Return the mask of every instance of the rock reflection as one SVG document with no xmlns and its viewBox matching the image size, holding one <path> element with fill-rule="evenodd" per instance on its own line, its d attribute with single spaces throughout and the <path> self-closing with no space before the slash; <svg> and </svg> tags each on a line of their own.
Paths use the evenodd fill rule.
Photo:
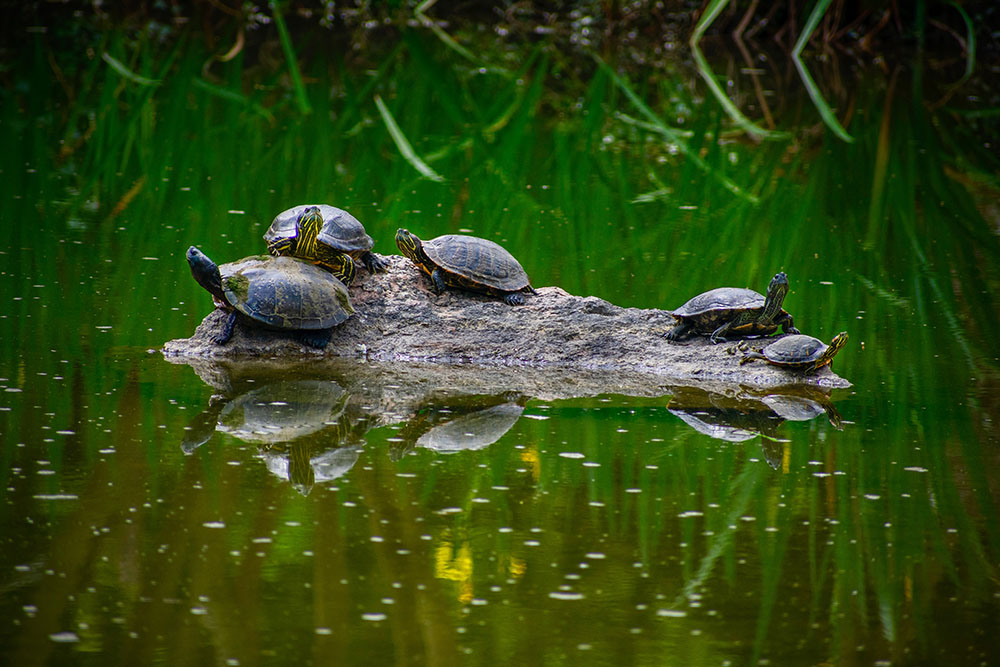
<svg viewBox="0 0 1000 667">
<path fill-rule="evenodd" d="M 781 465 L 784 454 L 783 439 L 778 436 L 778 427 L 786 421 L 807 421 L 825 414 L 831 425 L 838 430 L 842 429 L 842 418 L 827 393 L 815 388 L 785 388 L 780 392 L 773 390 L 764 396 L 745 391 L 726 394 L 683 388 L 671 398 L 667 410 L 698 432 L 715 439 L 736 443 L 747 441 L 759 436 L 765 459 L 774 470 Z"/>
</svg>

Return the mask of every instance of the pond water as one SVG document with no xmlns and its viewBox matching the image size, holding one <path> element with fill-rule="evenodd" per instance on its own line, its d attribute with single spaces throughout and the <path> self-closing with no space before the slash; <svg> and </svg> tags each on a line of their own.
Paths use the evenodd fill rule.
<svg viewBox="0 0 1000 667">
<path fill-rule="evenodd" d="M 3 235 L 0 239 L 0 588 L 0 660 L 5 664 L 678 664 L 991 664 L 1000 659 L 994 636 L 1000 609 L 1000 353 L 997 128 L 962 89 L 942 105 L 918 70 L 863 74 L 833 101 L 853 143 L 835 137 L 797 84 L 772 80 L 785 66 L 768 67 L 763 86 L 789 85 L 770 111 L 787 136 L 749 142 L 684 68 L 615 77 L 599 63 L 573 84 L 558 53 L 525 46 L 498 70 L 472 66 L 430 33 L 413 30 L 366 67 L 316 59 L 302 69 L 307 100 L 297 99 L 282 67 L 257 73 L 253 91 L 239 89 L 250 62 L 207 63 L 195 44 L 179 56 L 105 37 L 80 67 L 81 87 L 66 89 L 52 76 L 42 37 L 22 54 L 0 105 Z M 567 384 L 533 392 L 547 371 L 464 370 L 461 384 L 433 366 L 348 362 L 240 365 L 171 363 L 157 351 L 166 340 L 188 336 L 213 306 L 188 273 L 183 251 L 193 243 L 223 261 L 263 251 L 262 233 L 278 211 L 312 201 L 336 204 L 362 219 L 381 253 L 396 253 L 392 235 L 400 225 L 427 236 L 464 231 L 500 241 L 517 255 L 537 286 L 554 285 L 626 306 L 669 308 L 722 283 L 762 290 L 775 271 L 786 271 L 793 287 L 785 303 L 803 331 L 828 340 L 843 329 L 852 337 L 834 364 L 853 389 L 807 396 L 731 386 L 721 393 L 669 385 L 641 397 Z M 432 177 L 404 158 L 387 128 L 390 113 Z M 682 133 L 666 138 L 644 109 Z"/>
</svg>

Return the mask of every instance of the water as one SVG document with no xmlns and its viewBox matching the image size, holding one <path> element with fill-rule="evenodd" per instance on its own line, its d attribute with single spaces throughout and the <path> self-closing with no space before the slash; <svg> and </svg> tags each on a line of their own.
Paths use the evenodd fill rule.
<svg viewBox="0 0 1000 667">
<path fill-rule="evenodd" d="M 193 84 L 205 59 L 183 53 L 168 77 L 159 77 L 152 46 L 133 68 L 164 83 L 151 89 L 99 62 L 81 67 L 96 83 L 67 107 L 31 68 L 44 65 L 25 55 L 20 88 L 4 90 L 3 237 L 0 243 L 0 442 L 3 459 L 0 655 L 5 663 L 452 664 L 554 664 L 576 659 L 602 664 L 990 663 L 998 659 L 991 636 L 1000 607 L 997 432 L 999 240 L 988 202 L 996 199 L 995 129 L 922 104 L 912 85 L 858 82 L 849 145 L 823 133 L 758 144 L 700 139 L 726 123 L 712 102 L 667 96 L 669 76 L 645 96 L 665 118 L 682 119 L 706 168 L 694 166 L 660 138 L 613 114 L 640 115 L 606 74 L 575 83 L 585 111 L 545 86 L 555 56 L 537 48 L 514 79 L 465 67 L 431 35 L 411 34 L 372 68 L 331 74 L 317 61 L 306 67 L 313 114 L 299 115 L 273 75 L 251 99 L 276 119 Z M 636 307 L 671 307 L 719 283 L 762 289 L 778 269 L 793 282 L 786 304 L 802 330 L 824 338 L 848 329 L 852 341 L 834 363 L 854 389 L 827 395 L 791 395 L 733 387 L 725 394 L 669 386 L 640 397 L 566 386 L 554 393 L 531 392 L 545 371 L 467 372 L 461 382 L 433 367 L 398 364 L 191 365 L 163 360 L 157 346 L 192 332 L 212 303 L 190 277 L 182 253 L 194 243 L 221 260 L 259 252 L 270 217 L 292 204 L 328 200 L 363 220 L 381 253 L 392 253 L 396 226 L 422 233 L 470 232 L 498 240 L 516 253 L 537 286 L 552 285 Z M 445 181 L 426 180 L 400 156 L 371 97 L 378 91 L 413 147 Z M 819 123 L 807 99 L 795 114 Z M 725 178 L 760 202 L 734 195 Z M 240 70 L 222 68 L 222 89 Z"/>
</svg>

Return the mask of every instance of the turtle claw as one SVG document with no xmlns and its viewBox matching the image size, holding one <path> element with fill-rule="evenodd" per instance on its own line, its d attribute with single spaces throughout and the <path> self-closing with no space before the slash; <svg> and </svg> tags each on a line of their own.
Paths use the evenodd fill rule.
<svg viewBox="0 0 1000 667">
<path fill-rule="evenodd" d="M 513 292 L 515 293 L 510 293 L 504 296 L 504 301 L 509 305 L 514 306 L 518 306 L 526 304 L 523 296 L 519 293 Z"/>
<path fill-rule="evenodd" d="M 383 273 L 387 271 L 389 266 L 389 260 L 375 253 L 368 251 L 361 255 L 361 261 L 364 265 L 370 274 Z"/>
</svg>

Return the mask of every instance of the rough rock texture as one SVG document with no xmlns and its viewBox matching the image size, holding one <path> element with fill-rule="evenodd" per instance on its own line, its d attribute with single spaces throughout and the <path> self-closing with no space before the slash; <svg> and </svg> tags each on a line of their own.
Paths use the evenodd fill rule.
<svg viewBox="0 0 1000 667">
<path fill-rule="evenodd" d="M 209 338 L 221 328 L 225 315 L 217 310 L 207 316 L 191 338 L 168 341 L 162 350 L 166 357 L 217 359 L 340 357 L 389 362 L 411 361 L 496 367 L 535 368 L 568 382 L 575 375 L 601 377 L 609 386 L 603 391 L 619 393 L 615 385 L 690 386 L 705 384 L 768 387 L 790 385 L 847 388 L 851 384 L 825 367 L 817 374 L 805 376 L 761 362 L 739 365 L 740 353 L 732 354 L 732 344 L 711 345 L 704 336 L 680 343 L 670 343 L 662 335 L 674 325 L 669 311 L 620 307 L 598 298 L 574 296 L 557 287 L 538 288 L 538 296 L 526 295 L 527 305 L 516 308 L 490 297 L 452 291 L 436 296 L 429 289 L 429 282 L 406 258 L 390 255 L 388 273 L 371 276 L 362 270 L 350 291 L 357 314 L 338 327 L 325 351 L 310 350 L 279 332 L 239 327 L 229 344 L 217 346 Z M 634 387 L 621 393 L 650 395 Z M 764 341 L 748 341 L 755 348 L 763 347 Z M 206 293 L 206 307 L 212 302 Z"/>
</svg>

